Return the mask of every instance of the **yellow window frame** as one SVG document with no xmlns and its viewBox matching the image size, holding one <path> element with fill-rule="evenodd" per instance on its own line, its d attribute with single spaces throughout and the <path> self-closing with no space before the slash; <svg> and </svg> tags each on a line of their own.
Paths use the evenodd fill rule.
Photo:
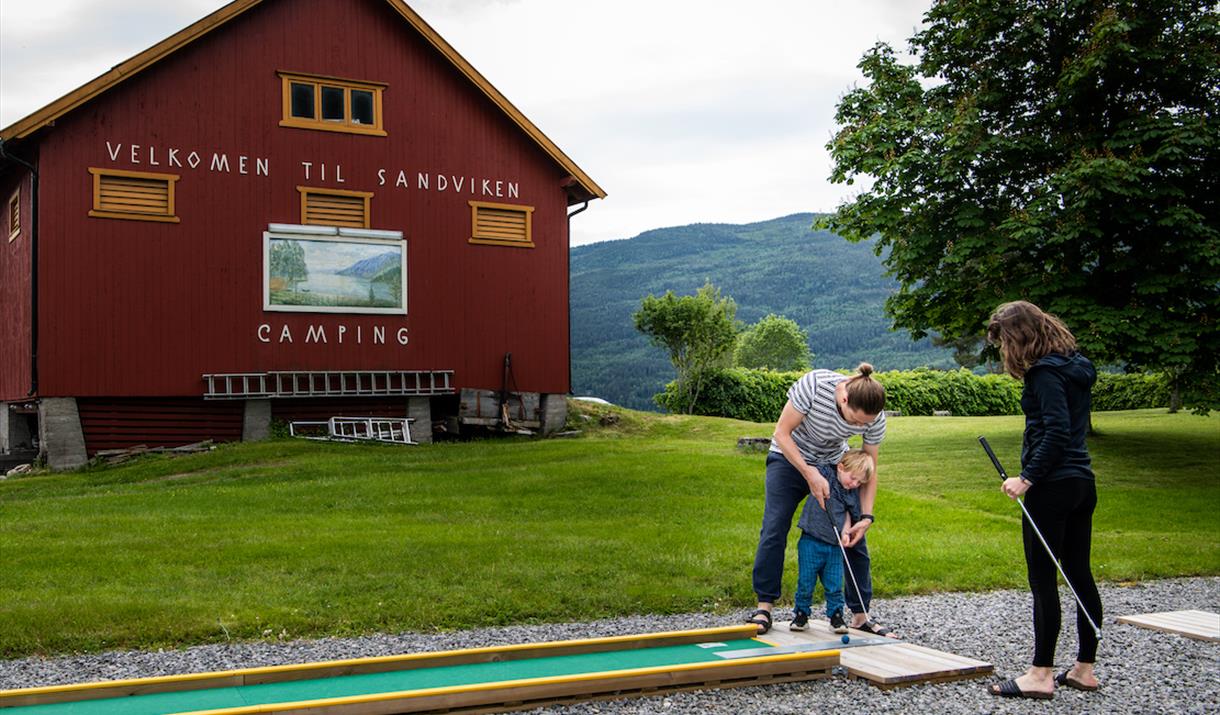
<svg viewBox="0 0 1220 715">
<path fill-rule="evenodd" d="M 384 126 L 382 92 L 388 85 L 382 83 L 282 71 L 277 71 L 282 83 L 282 118 L 278 126 L 376 136 L 387 136 Z M 344 119 L 339 121 L 321 119 L 321 94 L 323 86 L 343 89 L 344 96 Z M 315 118 L 296 117 L 292 115 L 291 87 L 293 83 L 310 85 L 313 89 Z M 372 92 L 373 98 L 373 124 L 356 123 L 352 117 L 352 90 Z"/>
</svg>

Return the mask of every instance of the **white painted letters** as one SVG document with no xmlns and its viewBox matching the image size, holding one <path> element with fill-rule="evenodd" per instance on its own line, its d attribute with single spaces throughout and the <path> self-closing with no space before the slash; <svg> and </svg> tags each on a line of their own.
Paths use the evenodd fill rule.
<svg viewBox="0 0 1220 715">
<path fill-rule="evenodd" d="M 325 331 L 325 327 L 321 325 L 310 325 L 308 328 L 307 335 L 305 341 L 306 343 L 315 342 L 327 343 Z"/>
<path fill-rule="evenodd" d="M 304 326 L 305 334 L 302 346 L 328 345 L 330 337 L 336 337 L 336 343 L 342 345 L 363 344 L 363 332 L 361 324 L 355 326 L 355 340 L 351 340 L 351 326 L 343 323 L 312 323 Z M 294 344 L 293 329 L 287 324 L 275 325 L 268 323 L 263 323 L 256 326 L 255 336 L 258 343 L 269 344 L 275 342 L 281 344 Z M 392 332 L 397 345 L 405 348 L 409 343 L 408 327 L 372 325 L 372 345 L 387 346 L 392 344 L 387 342 L 388 335 Z M 278 340 L 272 337 L 278 332 Z M 303 328 L 297 327 L 298 333 Z"/>
</svg>

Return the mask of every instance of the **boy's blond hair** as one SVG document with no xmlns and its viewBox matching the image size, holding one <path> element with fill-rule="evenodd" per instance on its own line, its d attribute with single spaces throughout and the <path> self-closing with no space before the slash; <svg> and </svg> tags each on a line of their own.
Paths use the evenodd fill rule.
<svg viewBox="0 0 1220 715">
<path fill-rule="evenodd" d="M 845 453 L 839 463 L 840 466 L 848 472 L 859 475 L 861 484 L 869 482 L 872 478 L 874 473 L 874 463 L 872 457 L 862 449 L 852 449 Z"/>
</svg>

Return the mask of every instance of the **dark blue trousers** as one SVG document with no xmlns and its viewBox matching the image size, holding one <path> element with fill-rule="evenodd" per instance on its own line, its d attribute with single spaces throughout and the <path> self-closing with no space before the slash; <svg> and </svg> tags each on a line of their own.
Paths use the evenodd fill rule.
<svg viewBox="0 0 1220 715">
<path fill-rule="evenodd" d="M 795 513 L 805 498 L 811 496 L 808 485 L 800 473 L 781 455 L 772 452 L 768 454 L 766 465 L 766 494 L 762 526 L 753 571 L 753 586 L 759 602 L 777 603 L 781 595 L 786 544 Z M 870 560 L 865 539 L 861 539 L 855 546 L 846 549 L 847 559 L 851 572 L 859 586 L 858 592 L 849 575 L 845 580 L 846 604 L 853 613 L 865 613 L 872 602 Z"/>
</svg>

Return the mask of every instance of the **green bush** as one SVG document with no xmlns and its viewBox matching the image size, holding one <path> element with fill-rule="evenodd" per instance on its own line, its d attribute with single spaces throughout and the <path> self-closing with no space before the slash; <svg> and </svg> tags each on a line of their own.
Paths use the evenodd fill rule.
<svg viewBox="0 0 1220 715">
<path fill-rule="evenodd" d="M 947 411 L 956 416 L 1019 415 L 1022 383 L 1006 375 L 976 375 L 965 369 L 943 371 L 922 369 L 876 373 L 875 377 L 886 387 L 886 409 L 908 415 L 931 415 L 935 411 Z M 803 373 L 733 368 L 708 371 L 692 414 L 724 417 L 759 422 L 772 422 L 777 419 L 787 399 L 787 391 Z M 1167 406 L 1169 396 L 1168 384 L 1163 375 L 1102 373 L 1093 389 L 1093 411 L 1125 410 Z M 676 384 L 672 382 L 654 398 L 658 405 L 670 412 L 684 411 L 685 406 L 678 394 Z"/>
<path fill-rule="evenodd" d="M 923 368 L 909 371 L 894 371 L 878 373 L 876 377 L 886 387 L 886 410 L 899 411 L 905 415 L 931 415 L 936 411 L 947 411 L 954 415 L 970 416 L 1019 414 L 1021 387 L 1019 382 L 1005 375 L 976 375 L 965 369 L 953 371 L 939 371 Z"/>
<path fill-rule="evenodd" d="M 708 370 L 692 414 L 727 417 L 758 422 L 773 422 L 777 419 L 787 399 L 787 391 L 804 372 L 782 372 L 741 368 Z M 684 395 L 679 394 L 677 385 L 674 381 L 667 384 L 664 392 L 655 396 L 655 402 L 670 413 L 680 413 L 685 406 Z"/>
<path fill-rule="evenodd" d="M 1164 407 L 1169 406 L 1170 396 L 1170 389 L 1168 380 L 1164 374 L 1152 374 L 1142 373 L 1122 374 L 1100 373 L 1092 391 L 1092 405 L 1094 411 L 1106 411 Z"/>
</svg>

